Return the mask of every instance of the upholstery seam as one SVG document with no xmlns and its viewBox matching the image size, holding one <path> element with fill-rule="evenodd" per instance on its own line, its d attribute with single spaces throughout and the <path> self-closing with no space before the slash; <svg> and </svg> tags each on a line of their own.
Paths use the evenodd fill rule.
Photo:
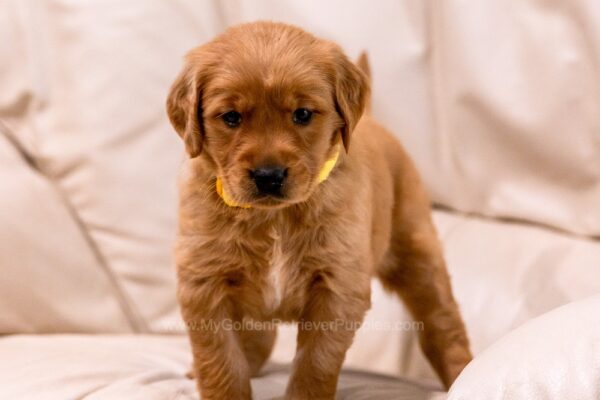
<svg viewBox="0 0 600 400">
<path fill-rule="evenodd" d="M 79 231 L 97 263 L 103 271 L 107 278 L 109 285 L 116 296 L 117 303 L 120 305 L 121 311 L 125 316 L 130 327 L 134 333 L 149 332 L 147 325 L 139 314 L 134 310 L 135 306 L 119 283 L 117 278 L 109 266 L 107 261 L 96 242 L 92 237 L 88 229 L 73 205 L 68 201 L 67 197 L 56 181 L 49 174 L 45 173 L 36 160 L 35 156 L 29 153 L 12 132 L 4 121 L 0 118 L 0 132 L 15 149 L 26 163 L 36 172 L 43 177 L 52 189 L 58 196 L 60 201 L 67 211 Z"/>
</svg>

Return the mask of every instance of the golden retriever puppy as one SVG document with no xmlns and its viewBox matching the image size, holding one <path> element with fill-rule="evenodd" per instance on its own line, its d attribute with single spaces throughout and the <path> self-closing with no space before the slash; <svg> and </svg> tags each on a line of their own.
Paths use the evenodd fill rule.
<svg viewBox="0 0 600 400">
<path fill-rule="evenodd" d="M 286 394 L 287 399 L 333 399 L 344 356 L 370 304 L 370 280 L 374 274 L 406 303 L 414 318 L 425 324 L 420 336 L 421 347 L 447 388 L 471 358 L 467 336 L 453 294 L 439 243 L 430 216 L 429 201 L 414 166 L 394 137 L 364 113 L 369 97 L 369 77 L 343 54 L 338 46 L 290 25 L 260 21 L 231 28 L 210 42 L 191 51 L 167 98 L 169 120 L 183 140 L 189 157 L 180 177 L 179 233 L 177 241 L 178 297 L 189 332 L 194 359 L 193 372 L 203 399 L 251 399 L 250 379 L 268 358 L 275 339 L 275 325 L 264 323 L 272 320 L 299 321 L 296 356 Z"/>
</svg>

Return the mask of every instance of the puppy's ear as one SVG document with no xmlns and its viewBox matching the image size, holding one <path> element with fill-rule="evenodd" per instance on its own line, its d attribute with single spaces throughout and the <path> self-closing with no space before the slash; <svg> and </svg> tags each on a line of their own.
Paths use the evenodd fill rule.
<svg viewBox="0 0 600 400">
<path fill-rule="evenodd" d="M 342 141 L 347 152 L 349 148 L 351 134 L 362 115 L 364 111 L 370 94 L 370 87 L 368 77 L 344 55 L 340 49 L 337 49 L 336 64 L 335 94 L 336 106 L 338 112 L 344 121 L 344 125 L 341 130 Z"/>
<path fill-rule="evenodd" d="M 202 115 L 202 106 L 200 96 L 198 77 L 188 61 L 187 64 L 178 76 L 172 85 L 167 100 L 167 111 L 171 124 L 185 143 L 186 151 L 192 159 L 201 154 L 204 134 L 203 130 Z"/>
</svg>

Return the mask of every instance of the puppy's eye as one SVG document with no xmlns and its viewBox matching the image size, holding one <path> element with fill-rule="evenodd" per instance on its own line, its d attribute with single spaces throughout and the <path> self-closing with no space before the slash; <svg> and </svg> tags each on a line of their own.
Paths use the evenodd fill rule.
<svg viewBox="0 0 600 400">
<path fill-rule="evenodd" d="M 311 121 L 313 113 L 312 111 L 305 108 L 297 108 L 293 113 L 293 122 L 296 124 L 302 125 L 306 125 Z"/>
<path fill-rule="evenodd" d="M 241 114 L 235 111 L 229 111 L 221 116 L 222 120 L 230 127 L 234 128 L 240 125 L 242 121 L 242 117 Z"/>
</svg>

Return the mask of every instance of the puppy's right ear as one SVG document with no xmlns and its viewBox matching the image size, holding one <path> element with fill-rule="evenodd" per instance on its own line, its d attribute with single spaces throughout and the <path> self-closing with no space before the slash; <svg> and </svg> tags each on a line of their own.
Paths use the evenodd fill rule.
<svg viewBox="0 0 600 400">
<path fill-rule="evenodd" d="M 190 65 L 188 60 L 186 65 L 172 85 L 167 100 L 166 108 L 171 124 L 185 143 L 186 150 L 190 158 L 194 158 L 201 154 L 204 134 L 202 119 L 202 106 L 200 96 L 199 84 L 197 74 Z"/>
</svg>

